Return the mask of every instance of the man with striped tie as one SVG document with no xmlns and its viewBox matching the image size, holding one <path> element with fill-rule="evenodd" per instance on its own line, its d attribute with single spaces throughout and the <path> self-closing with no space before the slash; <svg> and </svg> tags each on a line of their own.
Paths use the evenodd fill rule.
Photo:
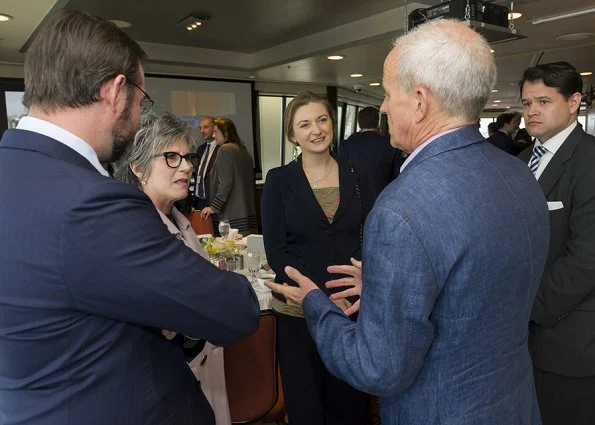
<svg viewBox="0 0 595 425">
<path fill-rule="evenodd" d="M 531 316 L 529 346 L 533 361 L 537 393 L 544 425 L 571 424 L 575 425 L 592 424 L 595 416 L 595 314 L 595 138 L 585 132 L 576 121 L 581 101 L 582 78 L 573 66 L 565 62 L 538 65 L 525 71 L 520 85 L 526 128 L 529 134 L 537 139 L 518 156 L 527 163 L 537 179 L 547 199 L 550 216 L 550 245 L 546 264 Z"/>
</svg>

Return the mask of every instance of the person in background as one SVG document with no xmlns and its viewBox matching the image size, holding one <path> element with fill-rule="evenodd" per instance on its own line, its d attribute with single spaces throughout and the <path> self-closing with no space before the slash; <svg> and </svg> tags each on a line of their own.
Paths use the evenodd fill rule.
<svg viewBox="0 0 595 425">
<path fill-rule="evenodd" d="M 297 282 L 300 287 L 282 285 L 272 282 L 266 284 L 286 297 L 291 305 L 302 305 L 310 331 L 326 366 L 332 374 L 363 391 L 379 395 L 382 425 L 424 425 L 431 424 L 472 425 L 501 424 L 514 425 L 541 424 L 527 345 L 529 317 L 545 261 L 548 241 L 547 207 L 542 192 L 524 163 L 486 144 L 475 123 L 485 106 L 496 81 L 496 65 L 488 42 L 462 22 L 440 19 L 426 22 L 399 38 L 384 63 L 383 84 L 386 95 L 380 111 L 387 114 L 392 144 L 411 154 L 401 169 L 401 175 L 380 194 L 365 223 L 360 311 L 357 322 L 352 322 L 312 280 L 298 272 L 300 265 L 284 268 L 289 282 Z"/>
<path fill-rule="evenodd" d="M 494 134 L 498 131 L 497 123 L 494 121 L 495 122 L 490 122 L 487 127 L 488 135 L 488 136 L 492 136 Z"/>
<path fill-rule="evenodd" d="M 210 178 L 211 172 L 219 147 L 215 140 L 213 135 L 214 129 L 214 118 L 210 116 L 206 116 L 200 121 L 199 130 L 204 142 L 198 147 L 197 152 L 199 159 L 199 164 L 192 176 L 189 189 L 192 191 L 192 204 L 194 209 L 200 210 L 209 205 L 210 201 Z"/>
<path fill-rule="evenodd" d="M 372 203 L 370 190 L 360 187 L 357 170 L 344 158 L 330 154 L 330 147 L 333 141 L 335 119 L 334 112 L 325 99 L 309 90 L 298 94 L 288 105 L 285 112 L 285 133 L 288 139 L 301 148 L 301 154 L 289 164 L 270 170 L 266 178 L 262 200 L 262 218 L 264 242 L 268 263 L 276 274 L 275 281 L 296 285 L 285 273 L 284 268 L 288 265 L 298 268 L 317 282 L 323 282 L 332 278 L 326 268 L 333 264 L 348 262 L 351 257 L 361 258 L 361 233 L 363 224 Z M 278 314 L 278 347 L 280 367 L 289 422 L 293 425 L 365 425 L 369 419 L 369 397 L 332 375 L 323 364 L 310 335 L 301 309 L 287 303 L 284 297 L 274 294 L 273 308 Z M 345 311 L 351 304 L 339 299 L 340 308 Z M 331 291 L 325 291 L 327 298 Z"/>
<path fill-rule="evenodd" d="M 253 160 L 239 136 L 233 121 L 227 118 L 215 118 L 213 134 L 219 148 L 211 174 L 210 189 L 211 196 L 210 205 L 202 210 L 201 216 L 205 218 L 213 215 L 214 228 L 217 232 L 217 223 L 222 220 L 228 220 L 231 228 L 235 228 L 244 236 L 258 232 L 256 219 L 255 196 L 254 188 L 255 184 Z"/>
<path fill-rule="evenodd" d="M 595 289 L 595 138 L 585 132 L 577 122 L 583 84 L 582 77 L 572 65 L 566 62 L 558 62 L 539 65 L 525 70 L 520 86 L 526 129 L 537 140 L 518 156 L 526 162 L 538 181 L 547 200 L 550 220 L 547 261 L 533 308 L 529 330 L 529 348 L 533 361 L 535 382 L 544 425 L 559 425 L 563 424 L 584 425 L 593 423 L 595 414 Z M 533 216 L 525 216 L 529 220 L 533 220 Z"/>
<path fill-rule="evenodd" d="M 358 124 L 361 131 L 352 135 L 340 145 L 340 153 L 356 166 L 361 180 L 368 180 L 367 186 L 373 191 L 371 195 L 372 199 L 376 199 L 380 193 L 392 180 L 398 176 L 400 167 L 404 161 L 400 151 L 392 147 L 388 138 L 379 134 L 379 113 L 377 108 L 371 107 L 364 107 L 358 114 Z"/>
<path fill-rule="evenodd" d="M 259 305 L 254 292 L 246 277 L 216 268 L 168 232 L 150 199 L 136 187 L 110 178 L 101 163 L 113 162 L 121 156 L 138 130 L 142 113 L 153 104 L 145 89 L 143 62 L 146 56 L 141 47 L 115 24 L 71 9 L 58 11 L 44 25 L 27 49 L 24 68 L 25 80 L 24 104 L 29 111 L 16 128 L 5 131 L 0 142 L 0 313 L 0 422 L 4 425 L 121 425 L 138 424 L 215 425 L 214 414 L 181 350 L 162 335 L 162 328 L 220 345 L 229 344 L 252 334 L 259 324 Z M 30 209 L 26 201 L 34 195 L 43 207 Z"/>
<path fill-rule="evenodd" d="M 518 130 L 521 119 L 521 115 L 518 113 L 502 113 L 496 119 L 496 126 L 498 130 L 487 138 L 486 141 L 498 148 L 510 154 L 514 154 L 514 142 L 511 135 Z"/>
<path fill-rule="evenodd" d="M 190 176 L 198 164 L 199 158 L 195 152 L 195 142 L 192 137 L 188 125 L 183 121 L 168 113 L 163 113 L 157 116 L 147 116 L 129 148 L 116 165 L 114 177 L 124 182 L 134 184 L 150 198 L 164 224 L 170 233 L 199 255 L 208 260 L 208 256 L 202 247 L 188 219 L 176 208 L 175 203 L 186 198 Z M 223 348 L 204 341 L 198 341 L 178 335 L 173 332 L 165 330 L 163 335 L 183 347 L 187 359 L 198 357 L 198 361 L 193 363 L 193 371 L 200 384 L 202 390 L 214 411 L 217 425 L 229 425 L 231 422 L 227 397 L 225 390 L 225 380 L 223 364 Z"/>
</svg>

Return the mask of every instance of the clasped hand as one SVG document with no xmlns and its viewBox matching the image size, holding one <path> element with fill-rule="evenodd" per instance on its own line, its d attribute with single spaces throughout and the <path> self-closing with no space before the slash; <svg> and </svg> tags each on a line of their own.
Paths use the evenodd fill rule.
<svg viewBox="0 0 595 425">
<path fill-rule="evenodd" d="M 335 265 L 327 267 L 327 271 L 330 273 L 347 275 L 348 276 L 326 282 L 325 287 L 330 288 L 343 287 L 348 286 L 349 288 L 337 293 L 331 294 L 330 299 L 342 309 L 347 316 L 359 311 L 360 305 L 360 299 L 352 305 L 346 298 L 352 296 L 360 296 L 362 285 L 361 271 L 362 263 L 352 258 L 350 260 L 352 265 Z M 304 298 L 309 292 L 319 288 L 311 279 L 301 274 L 296 268 L 286 266 L 285 272 L 289 278 L 298 284 L 298 287 L 288 285 L 287 283 L 279 284 L 272 281 L 266 281 L 265 285 L 273 291 L 282 295 L 286 298 L 289 305 L 301 307 Z"/>
</svg>

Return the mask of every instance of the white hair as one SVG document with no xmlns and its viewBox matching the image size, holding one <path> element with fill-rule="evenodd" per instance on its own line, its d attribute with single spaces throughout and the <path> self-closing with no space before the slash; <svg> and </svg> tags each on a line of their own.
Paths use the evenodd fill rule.
<svg viewBox="0 0 595 425">
<path fill-rule="evenodd" d="M 488 43 L 482 36 L 458 21 L 445 19 L 436 19 L 423 24 L 395 41 L 394 47 L 399 49 L 396 61 L 396 75 L 402 91 L 409 92 L 414 86 L 422 85 L 428 88 L 439 101 L 448 115 L 455 117 L 462 117 L 470 121 L 477 120 L 485 106 L 496 83 L 496 65 Z"/>
</svg>

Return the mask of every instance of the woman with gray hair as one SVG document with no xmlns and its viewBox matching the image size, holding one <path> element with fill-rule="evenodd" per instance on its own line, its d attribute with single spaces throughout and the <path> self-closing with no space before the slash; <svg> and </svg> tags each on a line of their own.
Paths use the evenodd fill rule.
<svg viewBox="0 0 595 425">
<path fill-rule="evenodd" d="M 189 126 L 183 121 L 168 113 L 163 113 L 156 116 L 145 117 L 132 143 L 115 167 L 114 177 L 122 181 L 135 184 L 151 199 L 165 225 L 171 233 L 188 247 L 204 258 L 208 258 L 188 220 L 175 206 L 175 202 L 186 198 L 191 174 L 198 164 L 195 142 L 191 135 Z M 188 349 L 189 345 L 198 345 L 195 340 L 178 336 L 174 332 L 162 330 L 164 337 L 186 348 L 186 355 L 190 351 L 195 359 L 190 365 L 215 413 L 217 425 L 231 424 L 226 390 L 223 365 L 223 349 L 206 342 L 202 351 Z"/>
</svg>

